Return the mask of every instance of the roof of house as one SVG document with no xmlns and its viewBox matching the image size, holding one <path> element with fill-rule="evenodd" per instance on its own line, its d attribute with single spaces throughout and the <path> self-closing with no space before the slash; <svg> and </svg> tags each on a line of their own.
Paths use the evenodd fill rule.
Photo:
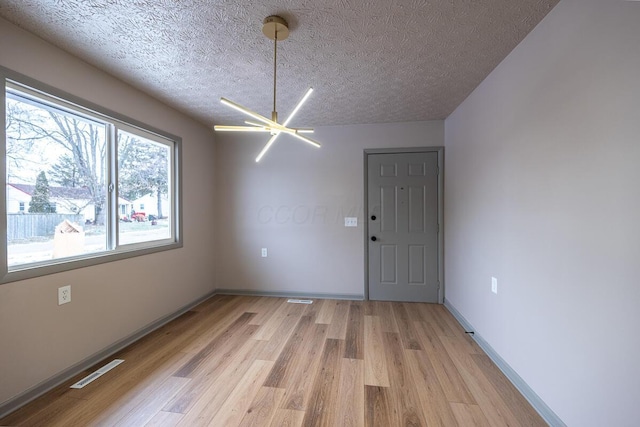
<svg viewBox="0 0 640 427">
<path fill-rule="evenodd" d="M 50 197 L 54 198 L 69 199 L 92 199 L 91 193 L 88 188 L 60 187 L 50 186 L 49 189 L 50 193 Z M 11 183 L 7 183 L 7 185 L 12 187 L 29 195 L 33 195 L 35 189 L 35 185 Z"/>
</svg>

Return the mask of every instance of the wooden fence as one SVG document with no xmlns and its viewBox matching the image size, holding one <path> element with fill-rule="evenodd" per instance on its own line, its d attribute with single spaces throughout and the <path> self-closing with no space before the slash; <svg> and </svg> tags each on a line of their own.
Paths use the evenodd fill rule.
<svg viewBox="0 0 640 427">
<path fill-rule="evenodd" d="M 55 231 L 55 227 L 66 219 L 73 223 L 83 226 L 84 222 L 84 216 L 71 214 L 7 214 L 7 241 L 22 240 L 38 237 L 42 237 L 53 236 Z"/>
</svg>

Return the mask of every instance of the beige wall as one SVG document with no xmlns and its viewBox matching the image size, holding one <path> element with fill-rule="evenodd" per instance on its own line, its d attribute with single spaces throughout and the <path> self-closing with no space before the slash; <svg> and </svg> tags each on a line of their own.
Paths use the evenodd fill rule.
<svg viewBox="0 0 640 427">
<path fill-rule="evenodd" d="M 153 99 L 35 37 L 0 19 L 0 65 L 165 131 L 183 137 L 184 248 L 18 282 L 0 285 L 0 405 L 45 380 L 164 316 L 214 290 L 212 254 L 214 197 L 214 141 L 210 130 Z M 57 306 L 57 288 L 63 285 L 72 285 L 72 302 L 63 306 Z"/>
<path fill-rule="evenodd" d="M 218 232 L 217 243 L 217 287 L 225 289 L 358 296 L 364 295 L 363 170 L 363 149 L 370 148 L 428 146 L 443 146 L 443 121 L 325 127 L 317 128 L 313 137 L 323 144 L 320 150 L 283 135 L 258 165 L 253 161 L 267 139 L 262 135 L 218 134 L 217 139 Z M 358 228 L 344 228 L 344 216 L 358 216 Z M 268 258 L 261 258 L 261 247 L 268 248 Z"/>
<path fill-rule="evenodd" d="M 446 297 L 568 426 L 633 426 L 640 420 L 640 366 L 637 362 L 640 344 L 637 328 L 640 323 L 640 70 L 640 3 L 620 1 L 563 0 L 445 122 L 446 155 L 445 192 L 445 227 Z M 491 294 L 491 276 L 498 278 L 498 295 Z"/>
</svg>

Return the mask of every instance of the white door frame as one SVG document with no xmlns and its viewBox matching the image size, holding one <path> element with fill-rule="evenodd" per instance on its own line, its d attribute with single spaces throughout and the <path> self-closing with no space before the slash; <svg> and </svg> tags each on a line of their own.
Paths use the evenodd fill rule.
<svg viewBox="0 0 640 427">
<path fill-rule="evenodd" d="M 365 300 L 369 300 L 369 233 L 368 226 L 369 222 L 368 187 L 368 156 L 372 154 L 424 153 L 425 152 L 437 152 L 438 157 L 437 161 L 438 165 L 438 222 L 439 226 L 438 239 L 438 282 L 439 286 L 438 293 L 438 300 L 440 304 L 444 303 L 445 290 L 444 273 L 444 146 L 430 146 L 428 147 L 388 148 L 378 149 L 366 149 L 363 151 L 364 163 L 364 208 L 365 214 L 363 222 L 364 226 L 364 264 L 365 268 L 364 287 L 364 296 Z"/>
</svg>

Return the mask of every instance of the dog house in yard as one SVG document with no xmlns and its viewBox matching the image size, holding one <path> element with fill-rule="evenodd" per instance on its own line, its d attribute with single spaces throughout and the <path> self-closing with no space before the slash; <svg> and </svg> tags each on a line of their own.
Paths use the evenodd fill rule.
<svg viewBox="0 0 640 427">
<path fill-rule="evenodd" d="M 85 241 L 85 233 L 83 228 L 79 225 L 64 219 L 55 229 L 52 259 L 59 258 L 69 257 L 82 254 L 84 249 Z"/>
</svg>

